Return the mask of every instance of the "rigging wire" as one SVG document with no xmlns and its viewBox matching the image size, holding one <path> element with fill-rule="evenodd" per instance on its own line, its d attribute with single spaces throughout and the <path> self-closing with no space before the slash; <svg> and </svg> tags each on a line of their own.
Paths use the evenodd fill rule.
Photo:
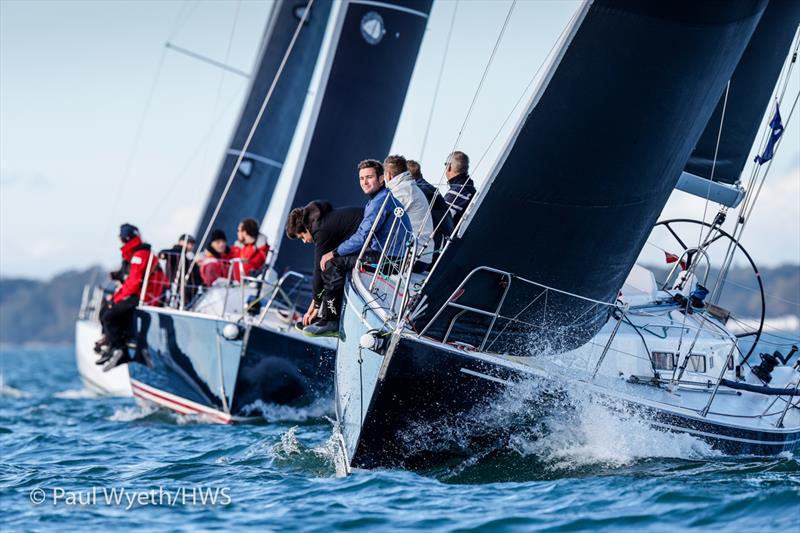
<svg viewBox="0 0 800 533">
<path fill-rule="evenodd" d="M 225 65 L 229 64 L 230 54 L 238 22 L 239 14 L 242 0 L 237 0 L 231 29 L 225 54 L 224 59 Z M 226 80 L 226 70 L 222 69 L 216 95 L 212 113 L 212 117 L 216 112 L 220 101 L 225 80 Z"/>
<path fill-rule="evenodd" d="M 241 163 L 247 151 L 274 91 L 282 75 L 287 62 L 302 29 L 308 17 L 315 0 L 310 0 L 305 9 L 302 10 L 302 16 L 299 21 L 288 47 L 262 103 L 262 104 L 234 165 L 225 187 L 206 228 L 202 237 L 198 242 L 197 250 L 202 250 L 229 190 L 238 171 Z M 187 270 L 190 274 L 196 263 L 199 254 L 196 254 Z"/>
<path fill-rule="evenodd" d="M 237 0 L 232 23 L 231 29 L 228 40 L 226 51 L 224 57 L 224 64 L 229 65 L 230 54 L 237 26 L 241 4 L 241 0 Z M 225 84 L 227 69 L 221 69 L 220 77 L 213 106 L 211 115 L 212 119 L 217 112 L 222 94 L 223 88 Z M 204 166 L 207 166 L 208 160 L 208 151 L 205 151 L 203 160 L 204 162 Z M 185 232 L 190 234 L 190 231 Z"/>
<path fill-rule="evenodd" d="M 107 232 L 113 231 L 111 221 L 116 214 L 124 189 L 130 175 L 134 161 L 136 157 L 143 133 L 145 124 L 150 111 L 161 76 L 167 52 L 167 48 L 163 46 L 161 52 L 153 78 L 145 101 L 145 105 L 140 117 L 134 136 L 133 144 L 119 181 L 117 187 L 105 227 Z M 184 16 L 188 3 L 183 3 L 178 13 L 168 36 L 168 41 L 173 39 L 196 5 Z"/>
<path fill-rule="evenodd" d="M 537 79 L 540 72 L 555 50 L 557 45 L 561 42 L 567 30 L 572 25 L 573 21 L 578 14 L 577 10 L 568 22 L 564 27 L 559 35 L 553 42 L 552 46 L 545 56 L 543 61 L 539 65 L 523 91 L 522 91 L 515 104 L 506 116 L 504 120 L 489 143 L 478 161 L 473 168 L 473 172 L 479 167 L 502 132 L 508 122 L 514 114 L 516 110 L 530 90 L 534 83 Z"/>
<path fill-rule="evenodd" d="M 760 193 L 761 188 L 771 167 L 772 159 L 763 173 L 761 181 L 754 195 L 753 192 L 762 165 L 753 165 L 744 201 L 740 209 L 734 230 L 731 232 L 736 242 L 740 241 L 743 232 L 756 201 Z M 714 301 L 718 302 L 729 272 L 736 250 L 731 241 L 723 261 L 723 265 L 716 280 L 714 290 Z M 776 87 L 776 106 L 781 104 L 785 95 L 797 57 L 798 49 L 800 49 L 800 29 L 795 34 L 795 45 L 790 57 L 788 65 L 784 67 L 785 73 L 783 81 L 783 87 L 780 91 L 780 96 L 777 96 L 778 89 Z M 762 135 L 759 151 L 760 154 L 765 148 L 770 128 L 768 123 Z M 788 124 L 797 102 L 796 98 L 784 127 Z M 781 86 L 779 77 L 779 82 L 775 87 Z"/>
<path fill-rule="evenodd" d="M 753 198 L 747 211 L 742 211 L 735 230 L 734 235 L 736 241 L 740 242 L 744 231 L 747 226 L 758 198 L 771 168 L 774 158 L 768 162 L 758 185 L 753 194 Z M 726 256 L 714 289 L 717 294 L 721 293 L 726 281 L 727 275 L 733 260 L 735 248 Z M 790 123 L 796 109 L 800 92 L 798 91 L 786 120 L 784 123 L 784 129 Z M 775 145 L 776 152 L 781 143 L 783 137 L 780 137 Z"/>
<path fill-rule="evenodd" d="M 422 143 L 422 147 L 420 155 L 420 161 L 424 161 L 424 157 L 433 117 L 435 112 L 444 71 L 447 58 L 448 58 L 452 35 L 460 0 L 456 0 L 454 6 L 445 45 L 444 51 L 434 92 L 434 96 L 432 102 Z"/>
<path fill-rule="evenodd" d="M 471 116 L 476 102 L 480 94 L 488 73 L 493 62 L 500 44 L 504 35 L 517 1 L 513 0 L 510 6 L 503 24 L 494 45 L 491 53 L 483 72 L 468 109 L 457 135 L 450 153 L 454 151 L 458 145 Z M 446 166 L 435 188 L 434 195 L 431 201 L 425 217 L 420 226 L 420 230 L 415 237 L 419 240 L 422 231 L 428 219 L 432 214 L 433 205 L 436 199 L 440 194 L 440 188 L 446 179 Z M 435 233 L 441 225 L 441 222 L 434 229 Z M 460 193 L 466 184 L 466 181 L 459 191 Z M 447 207 L 452 208 L 454 203 Z"/>
<path fill-rule="evenodd" d="M 703 236 L 708 208 L 710 201 L 711 188 L 714 176 L 722 134 L 726 112 L 731 82 L 729 78 L 726 84 L 726 86 L 718 131 L 712 163 L 711 170 L 707 185 L 707 193 L 705 198 L 704 209 L 702 220 L 703 224 L 700 225 L 698 240 L 698 248 L 701 248 L 703 243 Z M 716 224 L 713 224 L 708 230 L 708 237 L 710 237 L 715 229 Z M 692 271 L 694 265 L 690 265 Z"/>
<path fill-rule="evenodd" d="M 157 203 L 145 221 L 143 226 L 147 226 L 154 219 L 161 209 L 166 201 L 170 198 L 175 188 L 180 182 L 203 151 L 214 133 L 218 131 L 217 126 L 228 116 L 228 112 L 235 103 L 240 99 L 233 97 L 225 105 L 214 120 L 205 134 L 200 140 L 182 168 L 169 182 L 168 188 L 161 193 Z"/>
</svg>

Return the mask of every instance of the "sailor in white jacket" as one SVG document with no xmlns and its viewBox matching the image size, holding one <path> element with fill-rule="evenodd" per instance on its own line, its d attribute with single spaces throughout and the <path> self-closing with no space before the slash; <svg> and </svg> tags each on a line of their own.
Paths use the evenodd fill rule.
<svg viewBox="0 0 800 533">
<path fill-rule="evenodd" d="M 386 185 L 392 194 L 404 207 L 406 213 L 410 220 L 414 234 L 419 236 L 420 245 L 427 244 L 421 254 L 418 248 L 418 262 L 428 265 L 432 262 L 433 241 L 431 237 L 434 230 L 433 221 L 429 213 L 429 205 L 427 199 L 422 191 L 418 186 L 408 170 L 406 160 L 402 155 L 390 155 L 384 162 L 384 172 Z"/>
</svg>

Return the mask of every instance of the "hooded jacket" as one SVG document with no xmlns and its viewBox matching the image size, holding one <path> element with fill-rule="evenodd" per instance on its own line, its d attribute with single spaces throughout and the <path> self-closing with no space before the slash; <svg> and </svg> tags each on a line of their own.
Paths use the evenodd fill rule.
<svg viewBox="0 0 800 533">
<path fill-rule="evenodd" d="M 359 254 L 371 231 L 373 224 L 378 220 L 373 237 L 367 249 L 380 253 L 385 245 L 390 247 L 385 254 L 390 257 L 398 257 L 403 254 L 407 237 L 407 233 L 412 227 L 409 219 L 401 203 L 392 196 L 388 189 L 384 186 L 375 193 L 369 196 L 369 200 L 364 209 L 364 217 L 354 233 L 334 250 L 334 255 L 341 256 Z M 400 227 L 392 241 L 388 242 L 397 207 L 403 209 L 399 223 Z M 385 200 L 387 205 L 382 209 Z"/>
<path fill-rule="evenodd" d="M 394 196 L 404 207 L 410 221 L 412 230 L 415 235 L 419 235 L 420 243 L 426 243 L 426 250 L 417 249 L 420 261 L 424 263 L 431 263 L 432 255 L 424 252 L 431 248 L 431 239 L 434 229 L 432 216 L 428 212 L 429 204 L 423 192 L 417 185 L 410 172 L 406 171 L 386 181 L 386 185 Z"/>
<path fill-rule="evenodd" d="M 123 283 L 114 294 L 113 298 L 114 304 L 133 296 L 139 299 L 148 263 L 150 264 L 150 269 L 146 291 L 144 305 L 160 305 L 161 296 L 168 285 L 169 281 L 161 269 L 156 255 L 151 252 L 150 245 L 143 243 L 139 236 L 134 236 L 120 248 L 123 260 L 129 264 L 129 272 Z"/>
<path fill-rule="evenodd" d="M 312 201 L 303 209 L 303 224 L 311 234 L 315 248 L 313 283 L 312 282 L 314 302 L 321 304 L 322 292 L 324 287 L 320 262 L 323 255 L 334 250 L 340 244 L 352 235 L 358 228 L 363 218 L 364 209 L 360 207 L 349 207 L 334 209 L 328 201 Z"/>
</svg>

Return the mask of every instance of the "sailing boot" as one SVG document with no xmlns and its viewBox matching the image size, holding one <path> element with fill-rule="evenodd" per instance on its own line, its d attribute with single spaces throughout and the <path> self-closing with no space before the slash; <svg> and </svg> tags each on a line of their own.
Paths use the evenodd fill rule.
<svg viewBox="0 0 800 533">
<path fill-rule="evenodd" d="M 303 328 L 303 334 L 310 337 L 338 337 L 339 333 L 339 322 L 341 306 L 341 298 L 332 297 L 323 299 L 317 321 Z"/>
<path fill-rule="evenodd" d="M 100 354 L 104 353 L 103 346 L 107 347 L 108 345 L 108 340 L 106 335 L 102 335 L 100 339 L 95 342 L 94 347 L 93 349 L 95 353 Z"/>
<path fill-rule="evenodd" d="M 100 356 L 95 362 L 96 365 L 103 365 L 111 359 L 112 355 L 112 350 L 108 344 L 103 344 L 100 349 Z"/>
<path fill-rule="evenodd" d="M 131 359 L 127 352 L 127 349 L 117 348 L 111 351 L 111 356 L 110 358 L 103 368 L 103 372 L 107 372 L 116 367 L 131 361 Z"/>
</svg>

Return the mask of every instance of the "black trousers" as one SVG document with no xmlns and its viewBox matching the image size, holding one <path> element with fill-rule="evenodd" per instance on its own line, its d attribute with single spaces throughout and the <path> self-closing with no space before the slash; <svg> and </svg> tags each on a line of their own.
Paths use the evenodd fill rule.
<svg viewBox="0 0 800 533">
<path fill-rule="evenodd" d="M 104 334 L 106 335 L 111 349 L 119 348 L 124 349 L 130 334 L 135 309 L 138 304 L 138 297 L 132 296 L 117 303 L 112 303 L 101 309 L 99 315 Z"/>
<path fill-rule="evenodd" d="M 347 275 L 356 265 L 358 258 L 357 254 L 335 257 L 327 264 L 327 268 L 322 273 L 322 277 L 324 288 L 324 295 L 321 311 L 323 318 L 338 320 L 342 302 L 346 277 Z M 364 263 L 377 263 L 381 256 L 376 252 L 366 252 L 364 258 Z"/>
</svg>

